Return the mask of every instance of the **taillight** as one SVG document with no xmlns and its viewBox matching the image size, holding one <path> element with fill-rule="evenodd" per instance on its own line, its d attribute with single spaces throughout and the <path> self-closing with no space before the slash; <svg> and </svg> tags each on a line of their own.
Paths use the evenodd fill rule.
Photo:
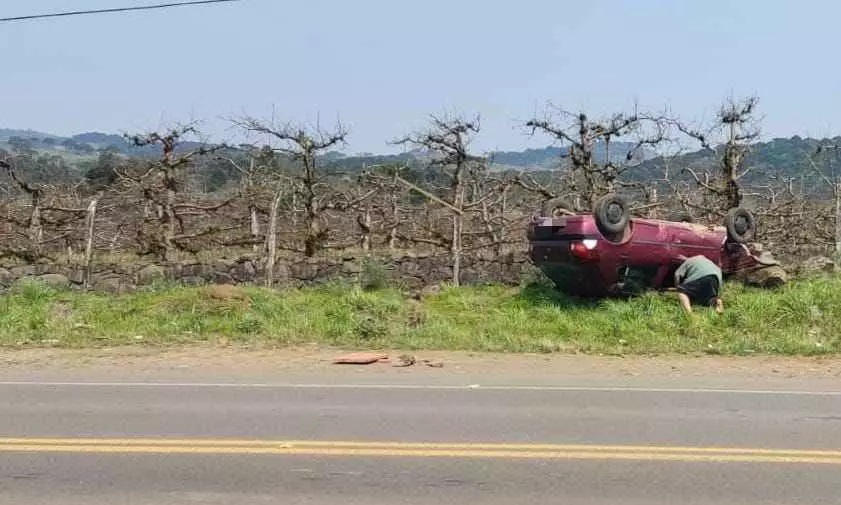
<svg viewBox="0 0 841 505">
<path fill-rule="evenodd" d="M 586 239 L 581 241 L 575 241 L 570 243 L 570 253 L 575 257 L 583 261 L 593 261 L 599 259 L 599 255 L 596 249 L 597 244 L 597 240 L 591 239 Z"/>
</svg>

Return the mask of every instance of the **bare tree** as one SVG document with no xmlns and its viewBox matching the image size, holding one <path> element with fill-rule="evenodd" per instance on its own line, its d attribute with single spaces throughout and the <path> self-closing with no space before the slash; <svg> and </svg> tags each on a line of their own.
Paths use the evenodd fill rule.
<svg viewBox="0 0 841 505">
<path fill-rule="evenodd" d="M 429 166 L 439 170 L 448 181 L 447 196 L 441 198 L 415 185 L 410 185 L 410 188 L 445 206 L 451 213 L 451 233 L 449 239 L 437 240 L 437 244 L 449 246 L 452 266 L 452 282 L 456 285 L 460 284 L 464 245 L 466 214 L 480 209 L 483 204 L 499 193 L 496 187 L 485 179 L 488 168 L 488 161 L 485 157 L 473 155 L 469 151 L 470 140 L 480 131 L 479 117 L 469 120 L 459 117 L 443 119 L 433 116 L 428 130 L 399 139 L 395 143 L 399 145 L 410 145 L 428 150 L 432 157 Z M 475 186 L 476 191 L 467 194 L 474 181 L 483 181 Z"/>
<path fill-rule="evenodd" d="M 269 215 L 269 219 L 265 245 L 266 249 L 266 277 L 265 286 L 271 288 L 274 281 L 274 271 L 276 262 L 277 248 L 277 224 L 279 207 L 283 195 L 280 187 L 275 193 L 271 205 Z"/>
<path fill-rule="evenodd" d="M 16 218 L 10 206 L 7 219 L 13 227 L 24 231 L 12 233 L 25 240 L 25 244 L 19 247 L 15 240 L 0 246 L 3 254 L 16 256 L 27 261 L 35 261 L 43 257 L 49 257 L 47 246 L 57 243 L 62 243 L 68 252 L 68 259 L 72 259 L 72 245 L 76 237 L 76 226 L 86 215 L 87 209 L 71 206 L 79 203 L 81 199 L 73 185 L 56 185 L 32 182 L 20 174 L 16 166 L 16 158 L 0 159 L 0 169 L 3 169 L 17 191 L 26 195 L 29 209 L 25 219 Z"/>
<path fill-rule="evenodd" d="M 720 213 L 725 213 L 730 209 L 738 207 L 743 203 L 742 180 L 750 171 L 750 167 L 745 167 L 745 160 L 750 151 L 752 143 L 758 139 L 760 134 L 755 116 L 759 98 L 752 96 L 739 101 L 731 99 L 721 106 L 713 123 L 708 128 L 692 128 L 678 121 L 673 121 L 679 130 L 699 143 L 702 148 L 716 155 L 718 168 L 716 174 L 705 173 L 700 175 L 690 167 L 685 168 L 697 184 L 719 202 L 716 210 Z"/>
<path fill-rule="evenodd" d="M 561 181 L 555 181 L 539 182 L 533 175 L 523 172 L 512 178 L 512 184 L 522 188 L 530 196 L 539 198 L 539 213 L 544 216 L 557 214 L 568 215 L 572 215 L 576 213 L 573 209 L 578 207 L 573 203 L 576 195 L 574 191 L 570 190 L 568 186 Z"/>
<path fill-rule="evenodd" d="M 374 232 L 374 214 L 377 203 L 372 197 L 382 188 L 375 184 L 371 184 L 371 179 L 364 170 L 354 183 L 350 184 L 344 195 L 343 199 L 336 205 L 337 209 L 347 212 L 352 212 L 356 214 L 355 221 L 359 231 L 358 245 L 363 252 L 368 254 L 372 247 L 372 236 Z"/>
<path fill-rule="evenodd" d="M 332 193 L 319 168 L 319 155 L 336 146 L 344 143 L 348 134 L 345 128 L 339 123 L 334 130 L 328 132 L 320 128 L 310 129 L 300 126 L 273 124 L 249 117 L 233 122 L 247 131 L 266 135 L 279 144 L 271 147 L 274 151 L 284 154 L 299 165 L 299 172 L 295 178 L 300 184 L 296 186 L 296 193 L 302 193 L 306 225 L 304 244 L 304 252 L 307 257 L 311 257 L 324 248 L 330 232 L 323 214 L 331 205 L 330 197 Z"/>
<path fill-rule="evenodd" d="M 10 178 L 17 186 L 22 191 L 27 195 L 31 207 L 26 227 L 26 235 L 31 251 L 31 261 L 41 257 L 44 235 L 42 220 L 44 189 L 42 185 L 38 184 L 30 184 L 18 175 L 14 167 L 13 161 L 5 160 L 0 160 L 0 167 L 4 168 Z"/>
<path fill-rule="evenodd" d="M 165 133 L 154 132 L 140 135 L 126 135 L 127 139 L 137 147 L 156 145 L 161 147 L 161 157 L 157 160 L 149 163 L 137 173 L 131 173 L 127 169 L 117 170 L 119 177 L 141 191 L 144 203 L 144 222 L 149 226 L 141 226 L 138 238 L 141 244 L 141 254 L 155 254 L 161 260 L 168 260 L 176 250 L 188 250 L 187 241 L 222 231 L 217 226 L 208 226 L 198 231 L 190 233 L 186 230 L 184 217 L 189 215 L 198 216 L 205 216 L 230 204 L 230 199 L 214 205 L 207 206 L 194 203 L 178 201 L 185 170 L 200 156 L 209 154 L 222 149 L 223 145 L 211 146 L 203 146 L 179 153 L 178 148 L 185 136 L 198 133 L 192 125 L 172 129 Z"/>
<path fill-rule="evenodd" d="M 85 225 L 86 230 L 86 234 L 84 252 L 84 284 L 85 288 L 89 288 L 91 283 L 92 273 L 92 264 L 93 258 L 96 221 L 96 211 L 100 195 L 96 195 L 90 202 L 87 209 L 87 213 Z"/>
<path fill-rule="evenodd" d="M 366 185 L 374 187 L 380 198 L 380 202 L 373 202 L 373 212 L 378 215 L 378 220 L 385 236 L 386 243 L 389 250 L 395 250 L 398 244 L 400 227 L 407 219 L 406 214 L 410 211 L 403 205 L 403 198 L 407 190 L 406 184 L 402 182 L 404 173 L 408 168 L 407 164 L 384 165 L 365 166 L 363 170 L 363 179 Z"/>
<path fill-rule="evenodd" d="M 836 259 L 841 258 L 841 174 L 837 173 L 833 164 L 833 159 L 841 150 L 841 146 L 832 144 L 821 143 L 816 150 L 815 155 L 827 154 L 832 153 L 836 155 L 828 158 L 828 170 L 822 170 L 811 157 L 807 160 L 814 171 L 831 192 L 833 199 L 833 212 L 832 212 L 834 224 L 833 236 L 834 240 L 834 254 Z"/>
<path fill-rule="evenodd" d="M 251 146 L 241 146 L 246 152 L 245 161 L 228 156 L 218 156 L 235 168 L 240 175 L 240 197 L 244 199 L 247 204 L 250 236 L 249 240 L 255 252 L 259 252 L 261 245 L 265 245 L 262 239 L 259 214 L 265 213 L 265 209 L 261 209 L 259 202 L 269 186 L 276 182 L 278 174 L 272 173 L 272 158 L 274 153 L 268 148 L 255 148 Z M 280 196 L 275 191 L 271 198 L 280 205 Z M 273 203 L 271 209 L 275 208 Z"/>
<path fill-rule="evenodd" d="M 565 148 L 562 158 L 568 165 L 568 178 L 565 185 L 577 196 L 573 202 L 574 211 L 589 210 L 597 198 L 608 193 L 613 193 L 622 188 L 643 188 L 641 184 L 624 181 L 622 177 L 627 170 L 644 160 L 643 149 L 656 146 L 666 140 L 666 128 L 668 124 L 665 117 L 646 114 L 636 111 L 630 114 L 616 114 L 604 119 L 593 121 L 583 112 L 577 114 L 551 105 L 549 111 L 543 119 L 535 118 L 525 123 L 532 135 L 539 131 L 551 137 Z M 631 137 L 632 145 L 620 153 L 611 153 L 611 145 L 616 139 Z M 535 185 L 526 186 L 521 179 L 520 183 L 524 188 L 535 190 Z M 601 146 L 604 155 L 598 156 L 597 150 Z"/>
<path fill-rule="evenodd" d="M 497 257 L 501 255 L 504 247 L 509 241 L 508 233 L 512 224 L 509 215 L 510 191 L 515 182 L 511 179 L 503 179 L 490 173 L 489 164 L 493 161 L 489 159 L 484 163 L 474 164 L 469 172 L 467 204 L 468 209 L 472 208 L 475 201 L 475 218 L 479 229 L 477 233 L 485 235 L 485 242 L 495 253 Z"/>
</svg>

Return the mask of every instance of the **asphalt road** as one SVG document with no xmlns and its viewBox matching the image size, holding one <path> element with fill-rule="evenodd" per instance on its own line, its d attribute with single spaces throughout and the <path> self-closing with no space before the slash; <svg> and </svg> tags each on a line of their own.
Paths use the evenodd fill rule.
<svg viewBox="0 0 841 505">
<path fill-rule="evenodd" d="M 505 388 L 425 387 L 421 384 L 388 387 L 292 386 L 212 384 L 198 385 L 0 383 L 0 504 L 61 504 L 280 503 L 287 504 L 504 503 L 625 504 L 838 504 L 841 488 L 841 395 L 829 392 L 807 393 L 621 390 L 537 387 Z"/>
</svg>

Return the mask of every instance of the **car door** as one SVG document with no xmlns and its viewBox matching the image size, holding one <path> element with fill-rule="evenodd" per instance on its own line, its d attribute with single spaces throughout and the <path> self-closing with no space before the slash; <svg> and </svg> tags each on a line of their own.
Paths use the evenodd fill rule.
<svg viewBox="0 0 841 505">
<path fill-rule="evenodd" d="M 668 228 L 669 254 L 674 258 L 678 258 L 682 256 L 688 257 L 703 255 L 718 264 L 720 259 L 723 242 L 723 236 L 714 229 L 701 225 L 688 223 L 672 223 Z"/>
<path fill-rule="evenodd" d="M 668 264 L 671 256 L 667 223 L 653 220 L 641 220 L 634 221 L 635 228 L 633 236 L 624 247 L 616 259 L 617 275 L 621 283 L 631 290 L 636 291 L 651 288 L 659 289 L 664 265 Z"/>
</svg>

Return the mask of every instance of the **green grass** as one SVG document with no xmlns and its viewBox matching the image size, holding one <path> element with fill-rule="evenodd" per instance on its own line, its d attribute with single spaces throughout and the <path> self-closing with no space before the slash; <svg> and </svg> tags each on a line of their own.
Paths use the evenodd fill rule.
<svg viewBox="0 0 841 505">
<path fill-rule="evenodd" d="M 587 303 L 567 298 L 538 283 L 519 288 L 494 286 L 445 289 L 418 302 L 407 298 L 399 291 L 385 288 L 366 290 L 356 286 L 335 284 L 298 290 L 274 291 L 246 287 L 247 299 L 220 299 L 209 296 L 203 288 L 162 287 L 120 296 L 53 290 L 37 284 L 22 285 L 0 298 L 0 347 L 84 347 L 132 344 L 163 345 L 230 342 L 280 346 L 313 343 L 345 348 L 455 350 L 514 352 L 573 352 L 619 354 L 710 353 L 729 355 L 760 354 L 807 355 L 837 353 L 841 348 L 841 277 L 797 281 L 773 292 L 729 284 L 725 288 L 726 313 L 720 316 L 708 309 L 698 309 L 692 318 L 682 313 L 673 295 L 652 293 L 629 301 L 614 300 Z"/>
</svg>

